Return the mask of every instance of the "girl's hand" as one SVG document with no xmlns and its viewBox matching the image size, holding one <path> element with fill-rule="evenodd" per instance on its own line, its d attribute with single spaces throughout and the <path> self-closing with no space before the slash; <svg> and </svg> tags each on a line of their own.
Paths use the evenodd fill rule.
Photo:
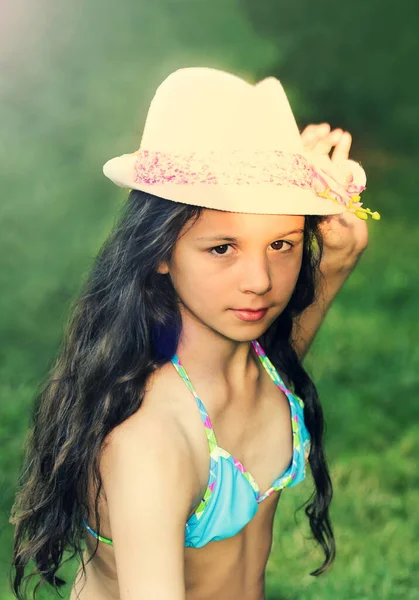
<svg viewBox="0 0 419 600">
<path fill-rule="evenodd" d="M 368 245 L 368 230 L 367 223 L 350 212 L 345 212 L 341 214 L 328 216 L 326 220 L 321 223 L 320 228 L 324 242 L 324 254 L 323 267 L 350 272 Z M 317 124 L 309 124 L 301 133 L 301 137 L 305 151 L 318 152 L 329 157 L 331 162 L 348 159 L 352 138 L 351 134 L 339 128 L 331 131 L 328 123 Z M 334 147 L 331 157 L 328 152 Z"/>
</svg>

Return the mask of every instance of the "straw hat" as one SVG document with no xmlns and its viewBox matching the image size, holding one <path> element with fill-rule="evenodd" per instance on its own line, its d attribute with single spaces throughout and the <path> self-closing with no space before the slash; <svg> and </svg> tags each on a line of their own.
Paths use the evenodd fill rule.
<svg viewBox="0 0 419 600">
<path fill-rule="evenodd" d="M 328 156 L 305 151 L 297 124 L 282 84 L 276 77 L 265 78 L 254 85 L 231 73 L 207 67 L 189 67 L 175 70 L 159 85 L 149 107 L 140 147 L 134 152 L 110 159 L 103 165 L 103 173 L 118 186 L 145 191 L 168 200 L 220 210 L 260 214 L 329 215 L 349 211 L 366 220 L 369 214 L 377 219 L 379 215 L 361 207 L 360 194 L 366 187 L 366 174 L 361 165 L 351 159 L 333 163 Z"/>
</svg>

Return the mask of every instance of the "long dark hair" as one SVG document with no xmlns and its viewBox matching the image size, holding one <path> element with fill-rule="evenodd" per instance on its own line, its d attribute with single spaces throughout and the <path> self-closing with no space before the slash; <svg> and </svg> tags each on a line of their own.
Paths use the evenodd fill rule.
<svg viewBox="0 0 419 600">
<path fill-rule="evenodd" d="M 170 201 L 132 189 L 108 238 L 100 249 L 80 294 L 72 306 L 60 349 L 46 379 L 37 391 L 25 444 L 25 456 L 10 520 L 15 527 L 10 583 L 15 596 L 20 600 L 26 600 L 21 584 L 35 575 L 42 576 L 34 590 L 34 599 L 40 585 L 47 583 L 59 590 L 66 582 L 56 575 L 66 550 L 72 551 L 69 561 L 78 555 L 84 571 L 83 553 L 84 531 L 82 520 L 88 513 L 88 481 L 94 482 L 97 491 L 94 503 L 96 531 L 101 531 L 98 505 L 102 484 L 99 469 L 99 457 L 105 437 L 141 407 L 147 377 L 176 353 L 181 329 L 181 319 L 176 300 L 177 295 L 169 277 L 155 271 L 161 262 L 170 260 L 180 232 L 190 222 L 192 226 L 200 216 L 203 208 Z M 328 509 L 332 499 L 332 485 L 323 448 L 324 423 L 322 410 L 314 383 L 306 372 L 292 345 L 291 333 L 294 320 L 314 301 L 320 278 L 319 268 L 323 247 L 318 225 L 324 217 L 306 215 L 302 264 L 296 287 L 286 308 L 259 340 L 274 365 L 285 373 L 295 393 L 304 400 L 304 417 L 311 439 L 309 462 L 315 486 L 305 509 L 313 536 L 325 551 L 325 562 L 310 575 L 318 576 L 330 567 L 335 557 L 335 542 Z M 25 576 L 25 571 L 29 561 L 35 562 L 35 570 Z"/>
</svg>

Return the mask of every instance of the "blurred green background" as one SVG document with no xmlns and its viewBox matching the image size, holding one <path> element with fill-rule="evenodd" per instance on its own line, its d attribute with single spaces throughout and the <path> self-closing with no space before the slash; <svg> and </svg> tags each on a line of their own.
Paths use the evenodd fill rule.
<svg viewBox="0 0 419 600">
<path fill-rule="evenodd" d="M 117 206 L 127 195 L 103 176 L 102 165 L 111 157 L 138 149 L 149 102 L 157 86 L 172 71 L 183 66 L 207 66 L 232 71 L 252 82 L 274 74 L 285 87 L 301 130 L 309 123 L 325 122 L 352 132 L 351 156 L 365 167 L 368 180 L 362 201 L 383 216 L 381 222 L 369 221 L 370 246 L 335 301 L 305 362 L 317 385 L 326 416 L 326 447 L 335 489 L 331 512 L 337 545 L 337 558 L 331 571 L 316 579 L 308 574 L 322 562 L 323 554 L 309 539 L 308 521 L 302 509 L 294 522 L 294 511 L 311 493 L 311 480 L 283 495 L 275 522 L 275 539 L 267 573 L 267 600 L 315 600 L 411 600 L 419 598 L 419 322 L 417 315 L 419 236 L 418 179 L 419 85 L 414 73 L 419 60 L 419 4 L 413 1 L 363 0 L 341 3 L 324 0 L 258 0 L 126 0 L 122 2 L 96 1 L 17 0 L 2 5 L 0 25 L 0 183 L 1 189 L 0 294 L 0 600 L 12 600 L 8 582 L 13 530 L 8 520 L 33 395 L 58 349 L 68 308 L 112 224 Z M 61 573 L 71 586 L 77 564 L 66 563 Z"/>
</svg>

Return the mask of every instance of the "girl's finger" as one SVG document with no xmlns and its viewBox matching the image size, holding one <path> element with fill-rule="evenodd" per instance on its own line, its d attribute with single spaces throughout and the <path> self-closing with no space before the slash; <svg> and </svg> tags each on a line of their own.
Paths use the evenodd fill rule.
<svg viewBox="0 0 419 600">
<path fill-rule="evenodd" d="M 306 127 L 300 135 L 304 145 L 305 149 L 310 151 L 314 149 L 319 140 L 328 134 L 330 130 L 330 125 L 327 123 L 323 123 L 321 124 L 311 124 Z"/>
<path fill-rule="evenodd" d="M 326 137 L 319 140 L 316 145 L 315 150 L 323 154 L 329 154 L 331 149 L 334 145 L 338 144 L 343 132 L 341 129 L 335 129 Z"/>
<path fill-rule="evenodd" d="M 344 160 L 348 159 L 351 145 L 352 141 L 352 136 L 348 131 L 344 131 L 341 137 L 339 142 L 334 149 L 331 158 L 333 160 Z"/>
</svg>

